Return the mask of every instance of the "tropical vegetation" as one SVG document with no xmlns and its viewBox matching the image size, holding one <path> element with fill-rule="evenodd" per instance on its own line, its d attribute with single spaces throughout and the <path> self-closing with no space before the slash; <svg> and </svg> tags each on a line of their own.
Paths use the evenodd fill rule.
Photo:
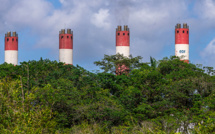
<svg viewBox="0 0 215 134">
<path fill-rule="evenodd" d="M 58 134 L 65 133 L 89 133 L 94 134 L 107 133 L 112 133 L 116 134 L 121 133 L 142 133 L 149 134 L 158 133 L 162 134 L 181 133 L 192 133 L 196 134 L 215 133 L 215 72 L 212 67 L 204 67 L 200 65 L 189 64 L 185 63 L 174 56 L 157 61 L 152 57 L 149 64 L 141 62 L 142 57 L 131 57 L 127 58 L 116 55 L 108 56 L 106 54 L 103 60 L 94 63 L 102 68 L 99 72 L 93 73 L 79 66 L 67 65 L 46 59 L 42 59 L 35 61 L 22 62 L 16 66 L 5 63 L 0 65 L 0 133 L 54 133 Z M 129 72 L 116 75 L 116 66 L 124 64 L 129 67 Z"/>
</svg>

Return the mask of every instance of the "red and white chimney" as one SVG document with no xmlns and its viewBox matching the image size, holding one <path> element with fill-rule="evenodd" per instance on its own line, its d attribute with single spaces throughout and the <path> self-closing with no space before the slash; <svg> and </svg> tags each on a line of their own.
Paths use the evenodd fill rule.
<svg viewBox="0 0 215 134">
<path fill-rule="evenodd" d="M 122 32 L 122 27 L 120 26 L 117 27 L 116 32 L 116 54 L 119 53 L 119 54 L 123 54 L 123 56 L 129 57 L 130 53 L 130 33 L 129 29 L 127 25 L 126 26 L 125 24 L 124 29 Z"/>
<path fill-rule="evenodd" d="M 126 26 L 125 24 L 124 29 L 122 32 L 122 27 L 120 26 L 117 27 L 116 32 L 116 54 L 121 54 L 125 57 L 129 57 L 130 53 L 130 33 L 129 29 L 127 25 Z M 129 71 L 129 67 L 128 67 L 125 65 L 118 65 L 116 68 L 116 75 L 120 75 L 124 73 L 127 74 Z"/>
<path fill-rule="evenodd" d="M 177 24 L 175 28 L 175 56 L 178 56 L 180 59 L 181 60 L 187 63 L 189 63 L 189 27 L 185 22 L 183 25 L 183 28 L 181 28 L 181 24 Z"/>
<path fill-rule="evenodd" d="M 5 35 L 5 62 L 9 64 L 17 65 L 18 63 L 18 34 L 15 33 L 17 32 L 13 32 L 11 37 L 11 32 L 7 32 Z"/>
<path fill-rule="evenodd" d="M 67 33 L 65 33 L 65 29 L 62 29 L 59 33 L 59 62 L 62 62 L 66 64 L 71 64 L 72 66 L 73 62 L 73 31 L 72 33 L 71 29 L 67 29 Z"/>
</svg>

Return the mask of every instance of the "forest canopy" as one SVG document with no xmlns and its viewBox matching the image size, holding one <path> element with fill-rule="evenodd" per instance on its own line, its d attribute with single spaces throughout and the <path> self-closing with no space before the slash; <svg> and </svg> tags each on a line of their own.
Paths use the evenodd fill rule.
<svg viewBox="0 0 215 134">
<path fill-rule="evenodd" d="M 150 63 L 141 63 L 141 57 L 135 57 L 125 58 L 118 55 L 108 56 L 106 54 L 103 60 L 94 63 L 102 68 L 105 71 L 97 73 L 93 73 L 79 66 L 67 65 L 46 59 L 41 59 L 38 61 L 21 62 L 20 65 L 15 66 L 5 63 L 0 65 L 0 133 L 25 133 L 29 132 L 36 133 L 174 133 L 178 132 L 185 133 L 189 132 L 196 133 L 213 133 L 215 130 L 215 72 L 212 67 L 205 67 L 198 65 L 184 63 L 176 57 L 164 58 L 159 61 L 151 58 Z M 124 64 L 129 67 L 129 72 L 121 75 L 116 75 L 114 72 L 119 64 Z"/>
</svg>

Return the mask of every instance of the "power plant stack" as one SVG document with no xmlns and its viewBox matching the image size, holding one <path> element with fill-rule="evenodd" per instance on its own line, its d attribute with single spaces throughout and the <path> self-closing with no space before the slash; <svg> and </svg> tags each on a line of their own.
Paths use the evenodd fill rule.
<svg viewBox="0 0 215 134">
<path fill-rule="evenodd" d="M 118 53 L 120 54 L 124 54 L 122 55 L 128 57 L 130 54 L 130 32 L 128 26 L 125 25 L 124 27 L 124 31 L 122 31 L 122 27 L 120 26 L 117 27 L 116 32 L 116 54 Z"/>
<path fill-rule="evenodd" d="M 72 66 L 73 62 L 73 31 L 72 33 L 71 29 L 67 29 L 67 33 L 65 33 L 65 29 L 62 29 L 59 33 L 59 62 L 62 62 L 66 64 L 71 64 Z"/>
<path fill-rule="evenodd" d="M 127 25 L 126 26 L 125 24 L 124 29 L 123 31 L 121 26 L 119 26 L 117 27 L 116 32 L 116 54 L 121 54 L 125 57 L 129 57 L 130 53 L 130 33 L 129 29 Z M 122 75 L 120 74 L 125 73 L 127 74 L 129 70 L 129 69 L 130 68 L 125 65 L 118 65 L 118 67 L 116 69 L 116 75 Z"/>
<path fill-rule="evenodd" d="M 181 60 L 187 63 L 189 63 L 189 27 L 185 22 L 183 25 L 183 28 L 181 28 L 181 24 L 177 24 L 175 28 L 175 56 L 178 56 L 180 59 Z"/>
<path fill-rule="evenodd" d="M 5 35 L 5 62 L 9 64 L 17 65 L 18 63 L 18 34 L 15 32 L 12 33 L 12 37 L 11 34 L 11 32 L 7 32 Z"/>
</svg>

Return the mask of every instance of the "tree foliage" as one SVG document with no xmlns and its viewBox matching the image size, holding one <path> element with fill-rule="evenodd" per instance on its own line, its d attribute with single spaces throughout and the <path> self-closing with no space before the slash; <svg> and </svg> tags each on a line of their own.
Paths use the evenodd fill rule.
<svg viewBox="0 0 215 134">
<path fill-rule="evenodd" d="M 185 133 L 213 133 L 215 129 L 215 80 L 213 67 L 200 67 L 193 64 L 188 64 L 181 61 L 176 57 L 164 58 L 158 62 L 153 58 L 151 58 L 151 64 L 141 63 L 141 57 L 131 57 L 127 58 L 120 55 L 109 56 L 105 55 L 104 59 L 94 63 L 100 66 L 105 71 L 101 73 L 92 73 L 79 66 L 65 65 L 56 61 L 45 60 L 22 62 L 19 66 L 3 63 L 0 67 L 0 133 L 96 133 L 174 133 L 178 132 Z M 119 64 L 129 66 L 129 75 L 115 75 L 115 69 Z"/>
<path fill-rule="evenodd" d="M 122 66 L 126 66 L 129 70 L 127 71 L 130 71 L 141 66 L 142 65 L 144 64 L 142 63 L 141 62 L 142 57 L 140 56 L 134 57 L 131 55 L 128 57 L 122 56 L 124 55 L 117 53 L 119 54 L 113 55 L 104 55 L 104 57 L 101 61 L 97 61 L 93 63 L 96 65 L 101 67 L 99 68 L 103 70 L 103 73 L 111 73 L 116 74 L 116 70 L 120 67 Z"/>
</svg>

